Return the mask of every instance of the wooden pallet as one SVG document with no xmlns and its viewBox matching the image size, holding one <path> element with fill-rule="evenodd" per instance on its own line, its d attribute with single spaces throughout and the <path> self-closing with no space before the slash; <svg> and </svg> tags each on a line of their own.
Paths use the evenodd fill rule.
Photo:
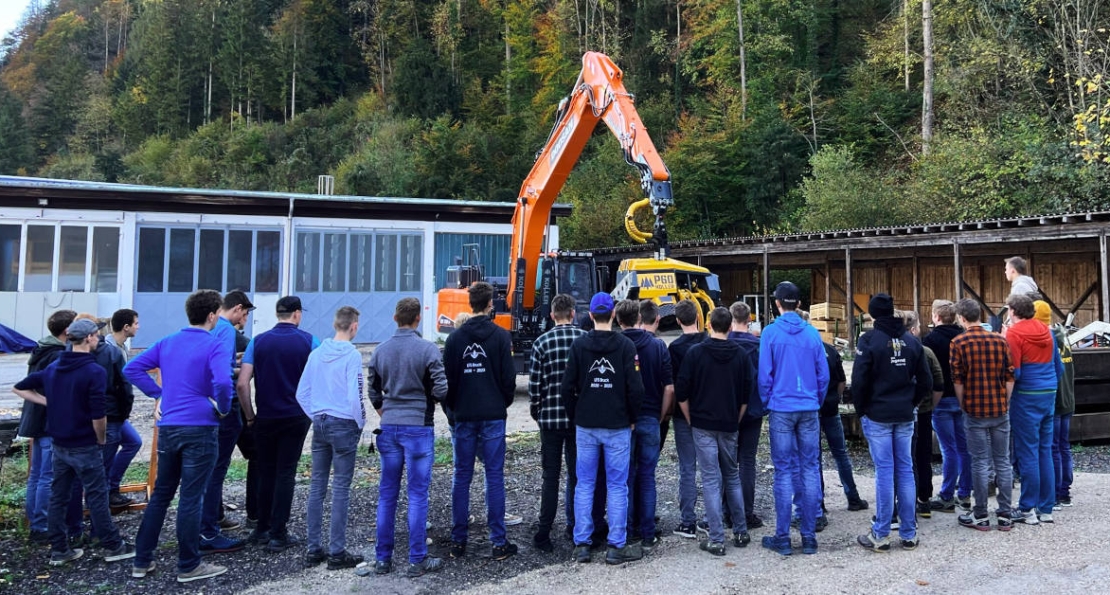
<svg viewBox="0 0 1110 595">
<path fill-rule="evenodd" d="M 810 311 L 811 320 L 844 320 L 846 317 L 844 304 L 837 304 L 825 302 L 812 304 Z"/>
</svg>

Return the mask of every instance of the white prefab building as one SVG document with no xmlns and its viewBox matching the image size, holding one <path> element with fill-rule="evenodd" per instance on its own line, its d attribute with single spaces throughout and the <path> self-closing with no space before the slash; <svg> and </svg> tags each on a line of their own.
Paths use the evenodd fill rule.
<svg viewBox="0 0 1110 595">
<path fill-rule="evenodd" d="M 66 308 L 108 318 L 117 308 L 131 308 L 140 313 L 140 331 L 132 347 L 144 347 L 187 324 L 183 306 L 185 298 L 196 289 L 245 290 L 257 307 L 246 328 L 248 335 L 266 330 L 276 324 L 275 303 L 283 295 L 299 295 L 305 308 L 301 327 L 322 338 L 330 335 L 335 308 L 350 304 L 362 312 L 358 343 L 379 342 L 393 335 L 392 313 L 398 298 L 418 297 L 424 306 L 423 331 L 426 338 L 435 336 L 435 293 L 443 286 L 446 268 L 461 254 L 463 245 L 477 244 L 488 276 L 507 276 L 513 204 L 430 199 L 365 197 L 167 188 L 0 176 L 0 322 L 33 339 L 46 335 L 45 320 L 54 310 Z M 558 248 L 558 227 L 552 224 L 548 249 Z M 570 207 L 559 205 L 554 216 L 567 216 Z"/>
</svg>

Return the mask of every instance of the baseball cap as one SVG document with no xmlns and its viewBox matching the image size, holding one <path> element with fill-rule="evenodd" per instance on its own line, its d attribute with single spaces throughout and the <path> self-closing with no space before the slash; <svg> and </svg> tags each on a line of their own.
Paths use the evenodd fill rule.
<svg viewBox="0 0 1110 595">
<path fill-rule="evenodd" d="M 774 298 L 784 304 L 797 304 L 800 300 L 800 290 L 796 285 L 788 281 L 783 281 L 777 285 L 774 294 Z"/>
<path fill-rule="evenodd" d="M 73 341 L 79 341 L 83 340 L 90 335 L 95 334 L 104 327 L 106 323 L 100 322 L 96 322 L 86 319 L 81 319 L 73 322 L 68 328 L 66 332 L 67 338 Z"/>
<path fill-rule="evenodd" d="M 614 306 L 614 302 L 612 298 L 608 293 L 602 292 L 598 292 L 591 299 L 589 312 L 593 314 L 607 314 L 613 312 Z"/>
<path fill-rule="evenodd" d="M 279 314 L 283 314 L 292 313 L 298 311 L 304 311 L 300 298 L 296 296 L 286 296 L 278 299 L 276 306 L 276 312 Z"/>
</svg>

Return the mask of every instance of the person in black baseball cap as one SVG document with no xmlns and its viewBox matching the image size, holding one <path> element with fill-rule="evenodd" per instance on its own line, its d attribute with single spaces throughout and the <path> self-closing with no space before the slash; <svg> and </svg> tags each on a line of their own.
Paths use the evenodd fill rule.
<svg viewBox="0 0 1110 595">
<path fill-rule="evenodd" d="M 285 314 L 291 314 L 304 311 L 300 298 L 296 296 L 286 296 L 279 299 L 276 305 L 276 312 L 279 316 Z"/>
</svg>

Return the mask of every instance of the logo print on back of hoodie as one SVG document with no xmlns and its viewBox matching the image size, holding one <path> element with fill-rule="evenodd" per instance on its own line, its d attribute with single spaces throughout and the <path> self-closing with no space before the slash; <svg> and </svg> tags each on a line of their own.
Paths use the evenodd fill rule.
<svg viewBox="0 0 1110 595">
<path fill-rule="evenodd" d="M 616 369 L 607 358 L 602 357 L 594 361 L 589 368 L 590 380 L 589 384 L 590 388 L 596 388 L 610 389 L 614 386 L 612 380 L 608 374 L 615 373 Z"/>
<path fill-rule="evenodd" d="M 465 365 L 463 374 L 485 373 L 487 371 L 486 366 L 486 361 L 488 357 L 483 347 L 477 343 L 472 343 L 464 349 L 462 356 Z"/>
<path fill-rule="evenodd" d="M 615 367 L 611 364 L 607 358 L 601 358 L 594 361 L 589 370 L 592 373 L 596 371 L 600 374 L 604 375 L 608 372 L 615 372 Z"/>
</svg>

